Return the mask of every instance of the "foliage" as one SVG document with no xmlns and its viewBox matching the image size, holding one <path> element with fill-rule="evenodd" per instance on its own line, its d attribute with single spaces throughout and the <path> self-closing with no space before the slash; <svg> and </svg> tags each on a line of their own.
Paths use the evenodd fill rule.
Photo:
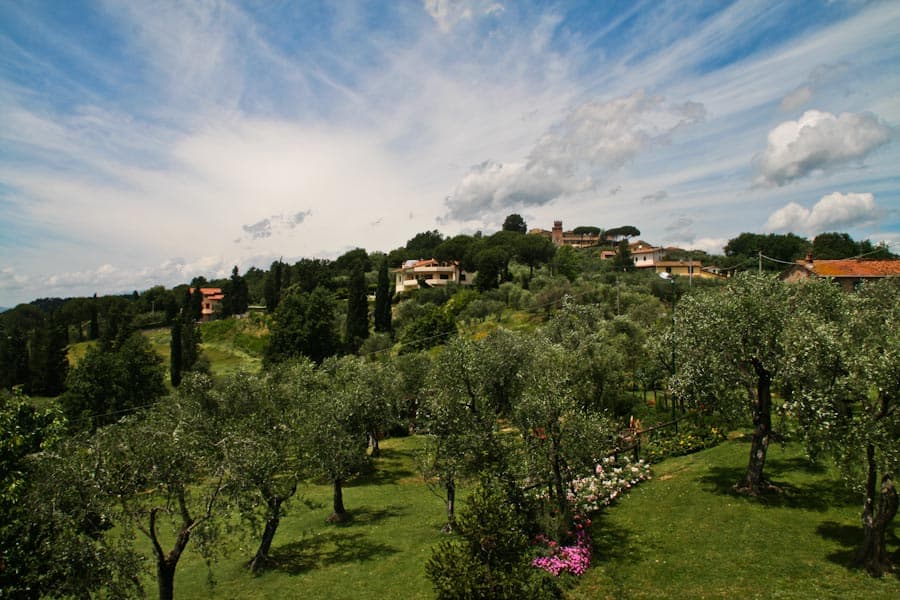
<svg viewBox="0 0 900 600">
<path fill-rule="evenodd" d="M 69 373 L 66 393 L 60 398 L 60 404 L 71 426 L 76 429 L 92 430 L 101 425 L 114 422 L 131 411 L 149 406 L 165 393 L 164 370 L 161 357 L 152 349 L 147 339 L 139 334 L 133 334 L 117 350 L 105 350 L 100 347 L 90 347 L 82 360 Z"/>
<path fill-rule="evenodd" d="M 636 237 L 641 235 L 641 233 L 636 227 L 629 225 L 624 225 L 626 226 L 615 227 L 606 230 L 605 235 L 608 239 L 615 239 L 620 237 L 625 238 Z"/>
<path fill-rule="evenodd" d="M 351 353 L 357 352 L 363 340 L 369 336 L 369 325 L 368 298 L 363 267 L 360 258 L 352 267 L 348 291 L 347 313 L 346 317 L 344 342 L 347 351 Z"/>
<path fill-rule="evenodd" d="M 117 425 L 98 430 L 91 442 L 90 458 L 96 463 L 93 482 L 99 494 L 115 501 L 110 519 L 128 530 L 137 529 L 149 539 L 156 565 L 161 598 L 172 598 L 174 591 L 174 574 L 181 556 L 191 542 L 204 557 L 211 561 L 222 548 L 215 543 L 221 532 L 219 520 L 220 511 L 225 514 L 223 490 L 227 481 L 223 435 L 209 418 L 209 390 L 212 382 L 203 376 L 192 374 L 183 381 L 178 393 L 141 414 L 132 416 Z M 164 540 L 173 540 L 170 551 L 163 548 Z"/>
<path fill-rule="evenodd" d="M 576 250 L 570 246 L 561 246 L 556 251 L 550 263 L 552 271 L 556 275 L 560 275 L 565 277 L 570 281 L 574 281 L 577 277 L 579 270 L 579 260 Z"/>
<path fill-rule="evenodd" d="M 420 409 L 421 422 L 428 436 L 421 458 L 423 476 L 426 480 L 443 488 L 446 494 L 447 514 L 446 531 L 455 527 L 455 510 L 456 488 L 460 479 L 474 474 L 492 465 L 502 464 L 504 452 L 496 435 L 498 407 L 491 403 L 492 398 L 485 390 L 486 370 L 478 344 L 463 338 L 456 338 L 445 347 L 438 362 L 443 367 L 430 372 L 425 400 Z"/>
<path fill-rule="evenodd" d="M 293 291 L 289 292 L 281 302 L 275 312 L 270 338 L 264 354 L 264 364 L 271 365 L 304 355 L 318 364 L 338 351 L 338 340 L 334 330 L 334 322 L 335 302 L 331 293 L 320 287 L 309 293 Z"/>
<path fill-rule="evenodd" d="M 669 457 L 689 454 L 718 445 L 726 439 L 725 431 L 718 427 L 701 423 L 695 424 L 689 421 L 683 420 L 679 423 L 677 434 L 671 429 L 653 436 L 649 441 L 641 444 L 641 453 L 647 461 L 654 463 Z"/>
<path fill-rule="evenodd" d="M 765 459 L 772 432 L 772 389 L 784 363 L 784 333 L 793 313 L 799 287 L 784 283 L 765 275 L 738 275 L 729 282 L 724 290 L 710 290 L 685 297 L 677 308 L 674 330 L 677 349 L 677 374 L 671 381 L 673 392 L 685 402 L 697 406 L 702 404 L 728 414 L 737 404 L 752 415 L 754 427 L 753 440 L 747 471 L 738 486 L 750 493 L 757 494 L 769 488 L 764 476 Z"/>
<path fill-rule="evenodd" d="M 324 377 L 322 389 L 309 398 L 304 408 L 304 425 L 301 433 L 306 454 L 305 459 L 314 473 L 332 483 L 334 489 L 332 521 L 344 521 L 350 517 L 343 504 L 342 486 L 344 482 L 361 471 L 368 465 L 367 447 L 368 443 L 367 434 L 371 429 L 373 421 L 377 420 L 384 398 L 384 386 L 378 379 L 381 365 L 357 357 L 346 356 L 326 360 L 322 366 Z"/>
<path fill-rule="evenodd" d="M 279 525 L 308 468 L 303 459 L 305 452 L 303 437 L 296 434 L 304 425 L 304 406 L 323 388 L 322 378 L 310 361 L 304 359 L 282 365 L 275 373 L 259 375 L 243 373 L 231 376 L 224 383 L 217 399 L 215 414 L 226 434 L 226 461 L 229 477 L 227 492 L 232 498 L 244 521 L 260 539 L 259 546 L 249 565 L 252 571 L 261 570 L 270 562 L 269 552 Z"/>
<path fill-rule="evenodd" d="M 64 437 L 65 422 L 60 413 L 51 409 L 37 410 L 25 396 L 1 394 L 0 399 L 0 490 L 0 582 L 5 596 L 20 598 L 87 596 L 101 591 L 120 596 L 133 596 L 141 591 L 134 576 L 140 567 L 133 551 L 116 538 L 104 533 L 111 526 L 106 516 L 105 497 L 94 494 L 86 482 L 90 481 L 91 469 L 78 460 L 79 443 Z"/>
<path fill-rule="evenodd" d="M 405 248 L 407 258 L 412 259 L 420 259 L 433 258 L 436 250 L 444 240 L 444 236 L 437 230 L 432 230 L 419 233 L 406 242 Z"/>
<path fill-rule="evenodd" d="M 558 585 L 541 570 L 533 569 L 528 558 L 529 547 L 526 521 L 520 508 L 521 503 L 504 483 L 486 476 L 476 486 L 459 518 L 458 539 L 446 540 L 437 546 L 424 566 L 439 599 L 480 599 L 561 598 L 562 592 Z"/>
<path fill-rule="evenodd" d="M 725 255 L 730 259 L 731 264 L 756 267 L 758 263 L 758 254 L 763 255 L 781 262 L 762 261 L 763 270 L 782 271 L 785 262 L 790 263 L 803 257 L 810 247 L 809 241 L 792 233 L 784 234 L 758 234 L 745 232 L 734 238 L 730 239 L 724 248 Z"/>
<path fill-rule="evenodd" d="M 536 266 L 550 262 L 553 258 L 557 250 L 556 247 L 550 239 L 540 235 L 524 235 L 516 242 L 515 249 L 515 255 L 517 260 L 529 267 L 529 277 L 533 276 L 534 270 Z"/>
<path fill-rule="evenodd" d="M 787 344 L 789 360 L 785 375 L 789 388 L 789 409 L 799 417 L 808 446 L 813 455 L 825 453 L 834 457 L 849 484 L 863 496 L 863 542 L 856 560 L 874 575 L 879 576 L 892 569 L 892 561 L 885 547 L 885 534 L 897 512 L 898 496 L 893 477 L 900 465 L 900 411 L 897 404 L 900 388 L 898 369 L 900 362 L 900 287 L 896 280 L 887 279 L 877 283 L 867 284 L 856 294 L 847 298 L 822 282 L 811 289 L 822 288 L 813 304 L 797 316 L 797 326 L 791 328 Z"/>
<path fill-rule="evenodd" d="M 380 333 L 392 331 L 392 321 L 390 281 L 388 275 L 388 266 L 386 258 L 381 263 L 379 267 L 376 292 L 375 296 L 374 319 L 374 331 Z"/>
<path fill-rule="evenodd" d="M 628 271 L 634 269 L 634 263 L 631 254 L 629 243 L 627 239 L 622 239 L 618 244 L 616 254 L 612 261 L 614 270 Z"/>
<path fill-rule="evenodd" d="M 447 342 L 456 332 L 456 324 L 450 315 L 440 307 L 432 305 L 428 305 L 421 308 L 421 314 L 412 321 L 404 326 L 400 333 L 399 338 L 401 345 L 400 353 L 413 352 L 430 348 Z"/>
<path fill-rule="evenodd" d="M 611 425 L 604 416 L 581 406 L 574 391 L 577 374 L 574 362 L 562 347 L 554 344 L 543 344 L 537 348 L 534 361 L 526 372 L 526 384 L 521 401 L 514 408 L 514 419 L 524 443 L 524 471 L 529 481 L 536 485 L 546 485 L 552 502 L 561 514 L 568 514 L 567 491 L 572 480 L 596 463 L 611 443 Z"/>
<path fill-rule="evenodd" d="M 513 213 L 507 216 L 502 226 L 502 230 L 525 234 L 527 230 L 527 225 L 521 215 Z"/>
</svg>

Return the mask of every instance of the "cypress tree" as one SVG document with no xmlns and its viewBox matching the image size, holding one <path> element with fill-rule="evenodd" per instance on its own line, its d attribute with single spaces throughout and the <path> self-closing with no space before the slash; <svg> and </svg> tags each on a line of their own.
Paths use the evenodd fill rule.
<svg viewBox="0 0 900 600">
<path fill-rule="evenodd" d="M 190 300 L 190 309 L 189 316 L 195 321 L 199 321 L 202 317 L 202 311 L 203 297 L 201 289 L 198 283 L 191 295 Z"/>
<path fill-rule="evenodd" d="M 170 353 L 170 376 L 172 387 L 179 387 L 182 377 L 182 323 L 181 319 L 176 319 L 171 330 Z"/>
<path fill-rule="evenodd" d="M 191 370 L 199 357 L 199 345 L 201 341 L 200 331 L 191 315 L 187 314 L 183 322 L 181 332 L 182 349 L 181 354 L 181 368 L 182 372 Z"/>
<path fill-rule="evenodd" d="M 350 279 L 348 294 L 348 302 L 345 331 L 345 344 L 348 352 L 353 353 L 357 352 L 363 340 L 367 338 L 369 334 L 368 303 L 365 276 L 362 263 L 358 263 L 353 268 Z"/>
<path fill-rule="evenodd" d="M 97 297 L 95 293 L 90 303 L 90 317 L 89 336 L 89 340 L 95 340 L 99 338 L 99 324 L 97 304 Z"/>
<path fill-rule="evenodd" d="M 385 258 L 382 262 L 379 268 L 375 300 L 374 315 L 374 328 L 376 332 L 390 332 L 392 328 L 391 297 L 387 261 Z"/>
</svg>

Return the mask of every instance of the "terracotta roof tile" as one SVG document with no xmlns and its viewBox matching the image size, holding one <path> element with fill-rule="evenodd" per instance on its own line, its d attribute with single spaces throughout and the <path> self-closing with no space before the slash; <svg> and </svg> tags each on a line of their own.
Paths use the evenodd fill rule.
<svg viewBox="0 0 900 600">
<path fill-rule="evenodd" d="M 812 269 L 815 274 L 822 277 L 881 277 L 900 276 L 900 259 L 888 260 L 873 260 L 844 259 L 840 260 L 814 260 Z"/>
</svg>

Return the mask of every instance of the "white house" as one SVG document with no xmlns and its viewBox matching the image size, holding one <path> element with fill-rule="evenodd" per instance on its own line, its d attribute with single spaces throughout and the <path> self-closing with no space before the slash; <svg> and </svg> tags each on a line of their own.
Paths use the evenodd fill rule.
<svg viewBox="0 0 900 600">
<path fill-rule="evenodd" d="M 452 282 L 467 286 L 472 283 L 470 275 L 461 268 L 458 261 L 441 261 L 433 259 L 407 260 L 400 268 L 395 271 L 395 286 L 397 294 L 420 288 L 419 281 L 423 281 L 430 287 L 444 286 Z"/>
</svg>

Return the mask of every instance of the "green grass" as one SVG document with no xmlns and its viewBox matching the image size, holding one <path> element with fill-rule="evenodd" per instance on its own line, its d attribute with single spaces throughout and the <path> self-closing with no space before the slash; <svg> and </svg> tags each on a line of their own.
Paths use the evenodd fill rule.
<svg viewBox="0 0 900 600">
<path fill-rule="evenodd" d="M 769 477 L 784 490 L 781 495 L 754 499 L 734 495 L 730 487 L 743 473 L 749 453 L 749 442 L 740 438 L 703 452 L 667 460 L 654 467 L 654 480 L 638 487 L 594 522 L 595 563 L 570 598 L 811 598 L 859 599 L 900 598 L 900 577 L 889 577 L 877 581 L 849 565 L 862 534 L 859 515 L 861 499 L 845 491 L 834 469 L 810 465 L 796 445 L 770 447 L 766 468 Z M 889 549 L 897 550 L 898 538 L 889 536 Z"/>
<path fill-rule="evenodd" d="M 639 486 L 594 521 L 595 564 L 568 594 L 569 600 L 603 598 L 761 598 L 872 599 L 900 597 L 900 578 L 893 575 L 878 581 L 849 566 L 860 535 L 858 498 L 845 492 L 833 470 L 809 465 L 796 445 L 769 449 L 768 474 L 784 491 L 780 496 L 757 499 L 734 496 L 730 487 L 743 472 L 750 445 L 741 438 L 709 450 L 664 461 L 654 467 L 654 479 Z M 278 531 L 273 549 L 278 566 L 255 578 L 243 566 L 255 549 L 255 540 L 233 542 L 230 554 L 213 565 L 215 588 L 208 587 L 206 565 L 191 549 L 184 555 L 176 576 L 176 598 L 274 598 L 293 597 L 334 599 L 433 598 L 433 593 L 423 569 L 432 547 L 443 538 L 444 505 L 422 482 L 415 469 L 416 437 L 384 440 L 382 457 L 376 460 L 376 471 L 345 488 L 345 503 L 354 520 L 342 525 L 326 524 L 332 494 L 329 486 L 311 485 L 303 489 L 304 497 L 317 506 L 310 508 L 296 501 Z M 155 583 L 148 575 L 146 591 L 151 598 L 155 593 Z M 897 552 L 898 540 L 892 534 L 888 549 Z"/>
<path fill-rule="evenodd" d="M 214 564 L 212 570 L 216 583 L 212 589 L 208 586 L 206 565 L 191 548 L 184 555 L 176 573 L 175 589 L 177 598 L 284 598 L 337 599 L 432 598 L 433 593 L 424 571 L 424 562 L 431 554 L 431 547 L 441 539 L 440 529 L 444 522 L 444 507 L 441 500 L 428 490 L 416 472 L 415 459 L 416 438 L 396 438 L 382 441 L 382 456 L 376 459 L 376 471 L 345 486 L 344 502 L 353 519 L 340 525 L 325 522 L 331 511 L 331 486 L 310 484 L 300 490 L 306 500 L 314 504 L 313 509 L 295 500 L 279 528 L 273 546 L 273 554 L 279 565 L 259 576 L 252 576 L 243 566 L 256 549 L 256 539 L 233 544 L 228 556 Z M 156 594 L 156 581 L 148 576 L 145 588 L 149 598 Z M 149 542 L 138 537 L 141 548 L 149 548 Z"/>
<path fill-rule="evenodd" d="M 208 360 L 211 374 L 217 378 L 238 372 L 255 372 L 260 369 L 265 330 L 252 321 L 234 319 L 226 319 L 201 324 L 201 353 Z M 170 327 L 146 330 L 142 333 L 147 337 L 153 348 L 163 359 L 167 367 L 169 363 L 171 332 Z"/>
</svg>

